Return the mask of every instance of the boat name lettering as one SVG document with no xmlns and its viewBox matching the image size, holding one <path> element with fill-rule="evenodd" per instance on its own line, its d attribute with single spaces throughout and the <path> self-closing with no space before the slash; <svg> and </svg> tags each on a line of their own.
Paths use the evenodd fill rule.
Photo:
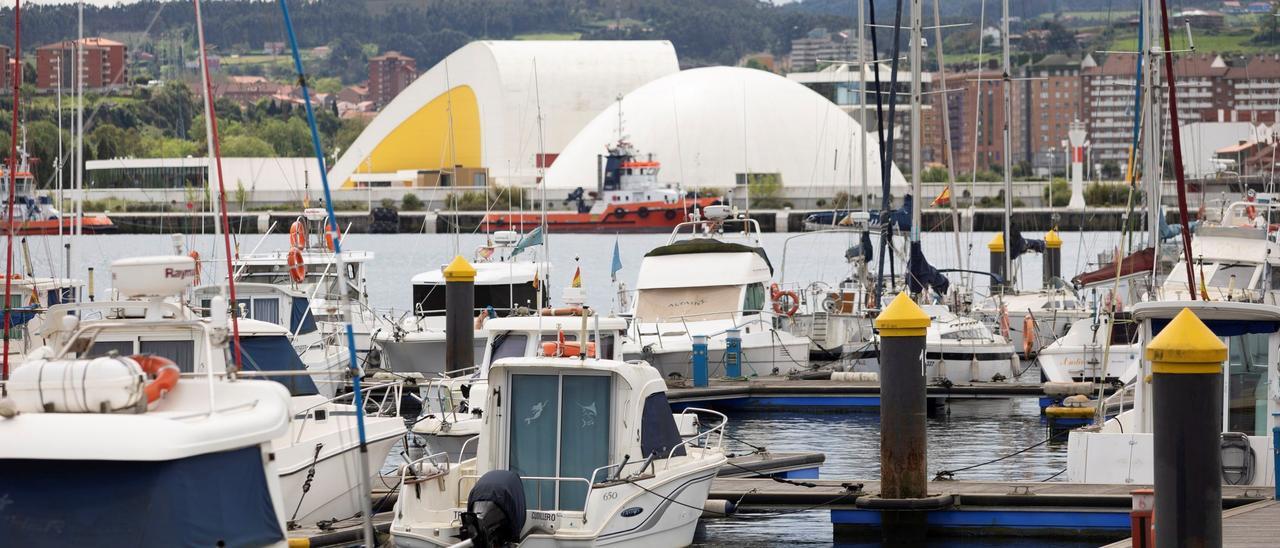
<svg viewBox="0 0 1280 548">
<path fill-rule="evenodd" d="M 542 512 L 534 511 L 530 513 L 531 518 L 535 520 L 554 522 L 557 518 L 557 514 L 549 512 Z"/>
<path fill-rule="evenodd" d="M 670 302 L 667 306 L 671 308 L 699 307 L 706 303 L 706 298 L 699 298 L 695 300 L 683 300 Z"/>
</svg>

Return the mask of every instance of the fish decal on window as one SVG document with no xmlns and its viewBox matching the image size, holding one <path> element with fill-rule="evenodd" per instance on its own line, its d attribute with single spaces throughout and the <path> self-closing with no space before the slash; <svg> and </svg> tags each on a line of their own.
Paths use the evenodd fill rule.
<svg viewBox="0 0 1280 548">
<path fill-rule="evenodd" d="M 589 405 L 585 405 L 578 404 L 579 407 L 582 413 L 582 423 L 581 428 L 586 428 L 594 426 L 597 414 L 596 403 L 593 402 Z"/>
<path fill-rule="evenodd" d="M 524 420 L 527 425 L 540 418 L 545 407 L 548 401 L 544 401 L 534 404 L 531 408 L 532 415 L 524 419 Z"/>
</svg>

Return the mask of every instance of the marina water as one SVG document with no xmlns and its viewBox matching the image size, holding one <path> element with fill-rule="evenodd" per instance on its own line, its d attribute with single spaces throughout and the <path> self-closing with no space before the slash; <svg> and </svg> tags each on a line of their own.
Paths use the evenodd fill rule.
<svg viewBox="0 0 1280 548">
<path fill-rule="evenodd" d="M 951 402 L 944 413 L 929 419 L 929 473 L 975 465 L 1039 444 L 1022 454 L 955 474 L 957 480 L 1056 481 L 1066 466 L 1066 438 L 1043 443 L 1048 435 L 1033 397 L 1005 400 Z M 875 413 L 760 412 L 731 415 L 730 435 L 773 451 L 820 451 L 826 453 L 821 478 L 877 480 L 879 471 L 879 421 Z M 469 259 L 485 235 L 417 234 L 383 235 L 352 234 L 344 241 L 344 248 L 372 251 L 377 257 L 368 267 L 369 302 L 381 313 L 397 319 L 408 310 L 411 298 L 410 278 L 419 272 L 443 266 L 458 252 Z M 665 243 L 669 235 L 552 235 L 548 240 L 552 271 L 551 295 L 554 303 L 579 264 L 590 305 L 605 312 L 614 306 L 615 294 L 609 273 L 615 241 L 620 248 L 624 267 L 617 279 L 632 288 L 640 261 L 646 251 Z M 830 545 L 833 541 L 829 513 L 825 508 L 789 513 L 758 514 L 744 513 L 728 519 L 704 520 L 694 541 L 699 546 L 733 546 Z M 774 266 L 774 280 L 805 285 L 816 280 L 835 284 L 848 274 L 843 255 L 856 236 L 851 234 L 771 234 L 763 234 L 763 244 Z M 172 253 L 172 239 L 165 235 L 113 235 L 85 237 L 77 243 L 81 266 L 72 276 L 83 279 L 88 266 L 98 272 L 94 287 L 104 299 L 110 284 L 107 265 L 122 257 Z M 1098 254 L 1113 250 L 1121 236 L 1112 232 L 1062 233 L 1064 277 L 1095 268 Z M 35 275 L 50 275 L 52 263 L 62 275 L 62 248 L 57 236 L 27 238 Z M 923 244 L 931 262 L 941 268 L 960 268 L 954 234 L 926 232 Z M 961 252 L 968 255 L 969 268 L 985 270 L 992 232 L 960 235 Z M 191 235 L 186 245 L 200 253 L 205 262 L 203 276 L 222 276 L 226 270 L 214 262 L 221 244 L 210 235 Z M 240 253 L 285 249 L 287 235 L 239 235 Z M 1032 254 L 1023 259 L 1019 281 L 1022 287 L 1039 287 L 1041 274 L 1040 256 Z M 1026 541 L 989 539 L 953 539 L 948 546 L 1022 546 Z M 1095 543 L 1037 542 L 1041 546 L 1087 546 Z M 740 455 L 753 449 L 734 440 L 730 450 Z M 987 281 L 979 278 L 975 291 L 984 295 Z M 786 280 L 779 279 L 786 247 Z M 1040 379 L 1034 366 L 1026 375 L 1034 382 Z M 838 546 L 863 546 L 837 539 Z M 1023 236 L 1036 239 L 1042 235 L 1028 232 Z"/>
</svg>

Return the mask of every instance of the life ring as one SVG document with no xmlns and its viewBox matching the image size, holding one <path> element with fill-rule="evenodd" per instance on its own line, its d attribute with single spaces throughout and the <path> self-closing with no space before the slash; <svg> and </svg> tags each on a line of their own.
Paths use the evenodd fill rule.
<svg viewBox="0 0 1280 548">
<path fill-rule="evenodd" d="M 1034 319 L 1029 312 L 1024 318 L 1023 333 L 1023 352 L 1026 357 L 1032 355 L 1033 343 L 1035 342 L 1037 327 Z"/>
<path fill-rule="evenodd" d="M 335 248 L 335 238 L 340 244 L 341 236 L 339 235 L 335 236 L 337 229 L 332 223 L 326 221 L 325 240 L 327 248 L 332 252 Z"/>
<path fill-rule="evenodd" d="M 646 218 L 650 215 L 650 210 L 646 207 L 642 206 L 637 210 L 637 215 L 641 218 Z"/>
<path fill-rule="evenodd" d="M 305 248 L 307 244 L 306 224 L 300 219 L 294 221 L 291 226 L 289 231 L 290 239 L 290 246 L 297 248 Z"/>
<path fill-rule="evenodd" d="M 777 297 L 774 297 L 773 307 L 774 313 L 783 314 L 791 318 L 797 311 L 799 306 L 799 300 L 797 294 L 793 291 L 781 291 Z M 788 303 L 783 305 L 784 300 Z"/>
<path fill-rule="evenodd" d="M 667 209 L 664 213 L 664 217 L 668 220 L 675 220 L 678 214 L 677 214 L 676 210 L 672 209 Z"/>
<path fill-rule="evenodd" d="M 772 283 L 770 286 L 770 299 L 774 300 L 778 299 L 781 293 L 781 292 L 777 283 Z"/>
<path fill-rule="evenodd" d="M 180 377 L 181 371 L 174 362 L 166 358 L 150 354 L 140 354 L 129 357 L 141 367 L 144 372 L 154 378 L 143 387 L 146 395 L 148 404 L 153 403 L 175 387 Z"/>
<path fill-rule="evenodd" d="M 193 259 L 195 272 L 194 281 L 194 285 L 200 285 L 201 281 L 201 263 L 199 251 L 192 250 L 188 255 Z"/>
<path fill-rule="evenodd" d="M 618 218 L 624 218 L 628 212 L 624 208 L 620 207 L 616 207 L 613 211 L 613 215 Z"/>
<path fill-rule="evenodd" d="M 306 269 L 302 252 L 298 247 L 292 247 L 288 254 L 287 261 L 290 277 L 295 283 L 300 283 L 305 280 L 306 273 Z"/>
</svg>

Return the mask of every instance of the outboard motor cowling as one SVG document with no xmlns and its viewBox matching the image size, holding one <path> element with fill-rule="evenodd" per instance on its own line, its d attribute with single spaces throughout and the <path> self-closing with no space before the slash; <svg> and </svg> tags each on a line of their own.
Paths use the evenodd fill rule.
<svg viewBox="0 0 1280 548">
<path fill-rule="evenodd" d="M 526 504 L 521 477 L 516 472 L 505 470 L 493 470 L 482 475 L 469 493 L 467 509 L 461 516 L 462 526 L 461 537 L 472 539 L 474 547 L 500 547 L 519 540 L 526 518 Z"/>
</svg>

